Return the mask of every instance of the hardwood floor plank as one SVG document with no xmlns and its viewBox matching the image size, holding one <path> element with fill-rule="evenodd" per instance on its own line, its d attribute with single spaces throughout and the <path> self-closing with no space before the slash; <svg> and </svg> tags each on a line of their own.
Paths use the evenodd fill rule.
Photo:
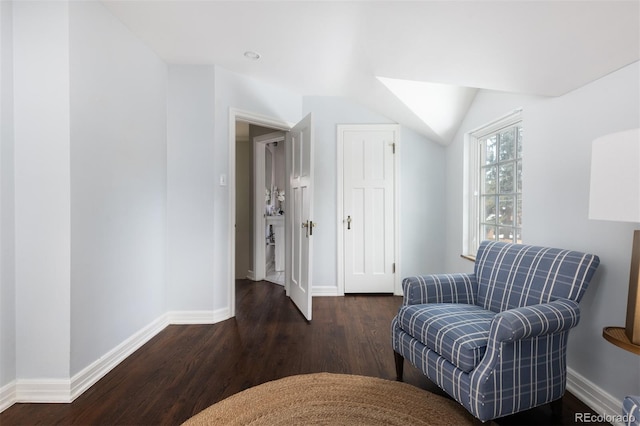
<svg viewBox="0 0 640 426">
<path fill-rule="evenodd" d="M 136 425 L 179 424 L 214 403 L 243 390 L 265 382 L 296 374 L 324 372 L 365 375 L 395 380 L 395 370 L 393 352 L 390 345 L 390 324 L 401 303 L 401 297 L 352 295 L 314 298 L 313 321 L 309 324 L 284 294 L 283 286 L 264 282 L 237 281 L 236 317 L 214 325 L 171 325 L 120 364 L 71 404 L 16 404 L 0 414 L 0 425 Z M 497 425 L 534 424 L 552 424 L 550 408 L 542 407 L 496 421 Z M 416 369 L 405 362 L 405 382 L 440 395 L 445 394 Z M 562 425 L 574 424 L 574 412 L 593 412 L 568 393 L 564 398 Z"/>
</svg>

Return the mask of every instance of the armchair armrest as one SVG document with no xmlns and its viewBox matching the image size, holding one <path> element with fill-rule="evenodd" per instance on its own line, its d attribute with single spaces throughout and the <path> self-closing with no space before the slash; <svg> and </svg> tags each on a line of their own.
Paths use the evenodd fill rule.
<svg viewBox="0 0 640 426">
<path fill-rule="evenodd" d="M 494 317 L 490 332 L 489 339 L 499 342 L 509 342 L 562 332 L 576 326 L 579 322 L 580 314 L 578 304 L 572 300 L 560 299 L 551 302 L 506 310 L 498 314 Z"/>
<path fill-rule="evenodd" d="M 431 303 L 456 303 L 475 304 L 477 289 L 476 279 L 474 274 L 440 274 L 438 275 L 429 275 L 409 277 L 404 279 L 402 283 L 404 296 L 402 304 L 407 305 Z"/>
</svg>

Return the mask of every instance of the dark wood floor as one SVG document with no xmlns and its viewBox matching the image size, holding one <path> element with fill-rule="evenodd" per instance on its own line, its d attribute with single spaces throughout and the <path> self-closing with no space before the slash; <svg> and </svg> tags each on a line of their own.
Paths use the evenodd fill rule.
<svg viewBox="0 0 640 426">
<path fill-rule="evenodd" d="M 320 297 L 313 300 L 313 321 L 309 324 L 285 296 L 283 287 L 265 282 L 237 281 L 237 317 L 214 325 L 169 326 L 123 362 L 71 404 L 16 404 L 0 414 L 0 426 L 25 424 L 136 425 L 179 424 L 210 405 L 244 389 L 272 380 L 291 375 L 316 372 L 330 372 L 373 376 L 391 380 L 395 378 L 393 354 L 390 344 L 390 322 L 401 302 L 401 297 L 373 296 Z M 553 425 L 550 408 L 542 407 L 524 413 L 497 420 L 497 425 Z M 564 398 L 562 425 L 575 424 L 574 413 L 593 412 L 568 393 Z M 405 381 L 418 387 L 441 394 L 438 388 L 406 362 Z"/>
</svg>

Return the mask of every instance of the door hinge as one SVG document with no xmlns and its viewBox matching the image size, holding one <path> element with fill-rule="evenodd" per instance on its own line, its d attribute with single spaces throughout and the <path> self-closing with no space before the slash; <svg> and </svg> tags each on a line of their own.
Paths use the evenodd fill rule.
<svg viewBox="0 0 640 426">
<path fill-rule="evenodd" d="M 396 152 L 396 143 L 394 142 L 390 145 L 392 145 L 392 153 L 395 154 Z"/>
<path fill-rule="evenodd" d="M 393 263 L 392 266 L 392 273 L 395 274 L 396 272 L 396 263 Z"/>
</svg>

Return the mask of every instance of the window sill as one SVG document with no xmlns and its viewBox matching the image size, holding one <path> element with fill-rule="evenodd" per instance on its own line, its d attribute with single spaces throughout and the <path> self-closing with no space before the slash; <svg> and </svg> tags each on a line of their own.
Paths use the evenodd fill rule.
<svg viewBox="0 0 640 426">
<path fill-rule="evenodd" d="M 476 258 L 474 257 L 476 256 L 468 255 L 461 254 L 460 257 L 464 259 L 468 260 L 475 263 Z"/>
</svg>

